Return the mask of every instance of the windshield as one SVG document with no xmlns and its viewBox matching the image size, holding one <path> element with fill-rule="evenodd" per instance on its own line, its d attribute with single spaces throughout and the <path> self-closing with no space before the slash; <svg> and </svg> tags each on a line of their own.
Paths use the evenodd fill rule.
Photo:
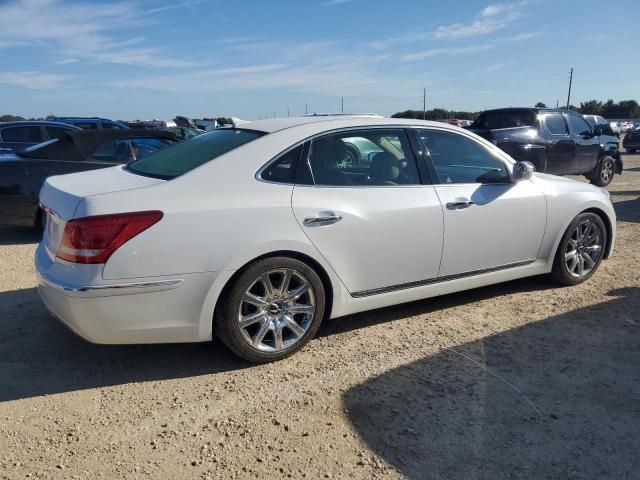
<svg viewBox="0 0 640 480">
<path fill-rule="evenodd" d="M 157 152 L 127 165 L 126 169 L 132 173 L 162 179 L 172 179 L 184 174 L 238 147 L 259 138 L 265 133 L 256 131 L 232 129 L 219 129 L 200 135 Z"/>
</svg>

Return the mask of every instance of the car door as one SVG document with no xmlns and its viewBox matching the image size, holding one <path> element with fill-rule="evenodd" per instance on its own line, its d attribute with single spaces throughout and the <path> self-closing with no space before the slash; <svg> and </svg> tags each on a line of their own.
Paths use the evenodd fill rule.
<svg viewBox="0 0 640 480">
<path fill-rule="evenodd" d="M 543 115 L 542 122 L 544 129 L 540 133 L 544 135 L 546 142 L 546 154 L 547 160 L 545 173 L 561 175 L 571 173 L 575 164 L 576 148 L 576 144 L 573 138 L 570 134 L 563 114 L 555 112 Z"/>
<path fill-rule="evenodd" d="M 585 174 L 590 172 L 596 167 L 600 150 L 600 141 L 598 136 L 595 136 L 589 124 L 578 114 L 568 113 L 566 117 L 569 127 L 570 133 L 576 144 L 576 154 L 574 158 L 574 165 L 569 173 L 580 174 Z"/>
<path fill-rule="evenodd" d="M 509 165 L 498 150 L 494 150 L 468 134 L 434 129 L 418 129 L 418 134 L 428 153 L 427 160 L 433 176 L 437 178 L 436 192 L 444 208 L 444 242 L 439 277 L 445 277 L 480 273 L 485 271 L 528 263 L 536 259 L 542 240 L 546 222 L 546 200 L 540 188 L 532 181 L 511 182 Z"/>
<path fill-rule="evenodd" d="M 443 232 L 442 209 L 433 185 L 426 184 L 426 171 L 420 173 L 407 129 L 387 127 L 345 130 L 317 137 L 310 142 L 307 155 L 302 155 L 292 197 L 292 208 L 297 221 L 309 239 L 336 272 L 353 296 L 363 296 L 391 289 L 399 289 L 437 276 L 441 257 Z M 344 161 L 348 153 L 347 146 L 360 142 L 365 143 L 372 142 L 381 148 L 364 162 L 350 163 Z"/>
</svg>

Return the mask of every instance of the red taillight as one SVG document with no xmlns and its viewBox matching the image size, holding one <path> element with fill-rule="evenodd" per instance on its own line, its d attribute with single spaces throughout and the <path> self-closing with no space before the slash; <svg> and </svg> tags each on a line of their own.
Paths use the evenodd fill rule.
<svg viewBox="0 0 640 480">
<path fill-rule="evenodd" d="M 145 211 L 139 212 L 94 216 L 72 220 L 67 223 L 56 256 L 68 262 L 94 264 L 105 263 L 115 250 L 132 238 L 155 224 L 163 217 L 163 213 L 159 211 Z"/>
</svg>

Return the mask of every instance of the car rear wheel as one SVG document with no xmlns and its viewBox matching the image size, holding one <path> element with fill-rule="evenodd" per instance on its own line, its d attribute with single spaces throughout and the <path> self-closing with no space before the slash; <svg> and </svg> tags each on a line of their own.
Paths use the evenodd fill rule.
<svg viewBox="0 0 640 480">
<path fill-rule="evenodd" d="M 613 179 L 615 171 L 615 161 L 611 156 L 607 156 L 602 158 L 593 174 L 590 179 L 591 183 L 597 186 L 601 187 L 605 187 L 609 185 Z"/>
<path fill-rule="evenodd" d="M 572 221 L 564 234 L 557 251 L 551 275 L 554 280 L 565 285 L 576 285 L 585 281 L 593 275 L 601 263 L 607 241 L 607 232 L 603 221 L 597 214 L 587 212 L 579 215 Z"/>
<path fill-rule="evenodd" d="M 321 279 L 315 271 L 304 263 L 296 259 L 285 257 L 274 257 L 257 261 L 246 269 L 237 279 L 231 288 L 223 293 L 224 297 L 214 316 L 214 328 L 217 335 L 229 349 L 242 358 L 254 363 L 266 363 L 282 359 L 301 349 L 315 334 L 324 316 L 325 294 Z"/>
</svg>

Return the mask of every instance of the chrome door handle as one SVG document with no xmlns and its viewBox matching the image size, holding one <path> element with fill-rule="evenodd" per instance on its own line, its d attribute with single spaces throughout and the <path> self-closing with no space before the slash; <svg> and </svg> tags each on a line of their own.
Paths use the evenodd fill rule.
<svg viewBox="0 0 640 480">
<path fill-rule="evenodd" d="M 450 202 L 446 204 L 447 209 L 452 210 L 466 209 L 467 208 L 475 204 L 475 202 L 468 200 L 464 200 L 466 201 L 460 201 Z"/>
<path fill-rule="evenodd" d="M 318 216 L 310 217 L 306 217 L 303 222 L 304 226 L 317 226 L 330 225 L 342 220 L 343 217 L 332 212 L 320 212 Z"/>
</svg>

